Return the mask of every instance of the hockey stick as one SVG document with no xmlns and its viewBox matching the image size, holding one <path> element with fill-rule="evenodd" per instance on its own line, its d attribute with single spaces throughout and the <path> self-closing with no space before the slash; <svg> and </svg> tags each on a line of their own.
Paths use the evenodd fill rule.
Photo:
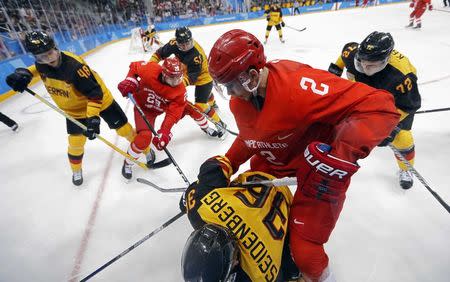
<svg viewBox="0 0 450 282">
<path fill-rule="evenodd" d="M 407 166 L 408 170 L 416 176 L 416 177 L 425 187 L 441 205 L 446 209 L 449 214 L 450 212 L 450 208 L 448 204 L 434 191 L 431 188 L 426 181 L 419 173 L 410 163 L 401 153 L 400 151 L 391 144 L 387 145 L 391 148 L 397 158 L 403 163 Z"/>
<path fill-rule="evenodd" d="M 237 184 L 240 186 L 255 186 L 266 185 L 276 187 L 290 185 L 296 185 L 297 183 L 297 178 L 293 177 L 288 177 L 290 178 L 285 178 L 269 180 L 262 180 L 245 182 L 241 184 Z M 142 178 L 137 178 L 137 181 L 144 184 L 148 185 L 156 189 L 161 192 L 166 193 L 184 192 L 187 188 L 164 188 L 155 184 L 152 182 Z"/>
<path fill-rule="evenodd" d="M 432 10 L 442 12 L 449 13 L 450 13 L 450 11 L 438 9 L 434 9 Z"/>
<path fill-rule="evenodd" d="M 242 183 L 243 186 L 266 185 L 268 185 L 276 187 L 283 186 L 293 185 L 297 185 L 297 178 L 295 177 L 284 177 L 286 178 L 282 178 L 270 180 L 264 180 L 250 181 Z"/>
<path fill-rule="evenodd" d="M 224 100 L 229 101 L 230 99 L 230 97 L 228 97 L 224 94 L 223 89 L 217 82 L 213 80 L 213 86 L 216 91 Z"/>
<path fill-rule="evenodd" d="M 154 135 L 154 136 L 158 136 L 158 134 L 155 130 L 154 128 L 148 121 L 145 117 L 145 114 L 137 103 L 132 94 L 133 93 L 129 93 L 128 96 L 129 98 L 135 106 L 141 116 L 144 120 L 146 124 Z M 163 149 L 183 179 L 185 183 L 189 186 L 190 184 L 187 178 L 178 165 L 171 154 L 165 146 L 164 149 Z"/>
<path fill-rule="evenodd" d="M 238 133 L 235 132 L 228 129 L 229 128 L 224 127 L 218 123 L 216 122 L 210 117 L 206 114 L 202 112 L 190 102 L 188 100 L 188 104 L 197 112 L 203 115 L 203 116 L 217 127 L 222 127 L 220 128 L 224 129 L 231 134 L 235 136 L 238 136 Z"/>
<path fill-rule="evenodd" d="M 153 236 L 164 229 L 185 214 L 185 212 L 181 212 L 176 215 L 150 233 L 130 247 L 106 263 L 84 278 L 79 281 L 83 282 L 87 281 L 97 274 L 116 261 L 134 249 Z"/>
<path fill-rule="evenodd" d="M 302 32 L 302 31 L 306 30 L 306 27 L 304 27 L 300 29 L 292 27 L 288 25 L 285 25 L 286 27 L 296 31 L 298 32 Z"/>
<path fill-rule="evenodd" d="M 87 127 L 83 124 L 66 113 L 62 110 L 45 99 L 30 89 L 29 88 L 25 88 L 25 92 L 26 91 L 33 96 L 54 110 L 59 113 L 85 131 L 87 130 Z M 147 165 L 143 163 L 136 160 L 131 156 L 98 134 L 94 134 L 96 138 L 103 142 L 114 150 L 119 153 L 123 156 L 141 167 L 145 169 L 147 169 Z"/>
<path fill-rule="evenodd" d="M 152 182 L 142 178 L 137 178 L 137 182 L 145 184 L 150 186 L 156 189 L 161 192 L 166 193 L 179 192 L 183 192 L 188 188 L 164 188 L 157 185 L 153 183 Z"/>
<path fill-rule="evenodd" d="M 167 158 L 160 161 L 146 166 L 149 168 L 155 169 L 160 168 L 167 166 L 171 164 L 171 160 L 168 158 Z M 154 129 L 149 122 L 142 110 L 139 110 L 140 108 L 138 110 L 138 111 L 141 116 L 149 129 L 151 130 L 155 137 L 157 134 L 155 136 L 155 133 Z M 137 108 L 136 102 L 133 96 L 133 99 L 130 99 Z M 130 97 L 130 95 L 132 96 L 131 92 L 127 95 Z"/>
<path fill-rule="evenodd" d="M 427 113 L 436 112 L 445 111 L 449 111 L 450 109 L 450 108 L 437 108 L 439 109 L 425 110 L 415 112 L 415 114 Z"/>
</svg>

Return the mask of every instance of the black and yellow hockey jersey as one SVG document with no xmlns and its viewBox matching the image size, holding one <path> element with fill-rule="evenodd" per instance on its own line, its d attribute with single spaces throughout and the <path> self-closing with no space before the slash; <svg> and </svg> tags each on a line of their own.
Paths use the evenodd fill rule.
<svg viewBox="0 0 450 282">
<path fill-rule="evenodd" d="M 197 183 L 190 186 L 186 192 L 186 205 L 189 219 L 194 228 L 198 228 L 206 223 L 214 223 L 228 228 L 236 237 L 239 243 L 240 255 L 240 266 L 238 267 L 236 281 L 279 281 L 283 249 L 287 233 L 289 213 L 289 209 L 292 202 L 292 194 L 287 186 L 277 187 L 255 187 L 251 188 L 235 187 L 214 188 Z M 231 183 L 239 183 L 259 179 L 274 179 L 271 175 L 260 172 L 247 172 L 240 175 Z"/>
<path fill-rule="evenodd" d="M 392 51 L 387 66 L 381 71 L 371 76 L 368 76 L 363 73 L 357 71 L 355 67 L 355 56 L 359 44 L 355 42 L 352 42 L 345 45 L 340 56 L 336 62 L 336 65 L 342 70 L 346 68 L 350 78 L 356 81 L 364 83 L 375 88 L 387 90 L 394 95 L 396 107 L 402 111 L 402 120 L 405 115 L 405 113 L 412 113 L 421 107 L 421 99 L 418 88 L 416 70 L 407 57 L 395 50 Z"/>
<path fill-rule="evenodd" d="M 271 26 L 277 25 L 281 23 L 283 20 L 282 21 L 282 16 L 283 16 L 281 8 L 276 5 L 272 5 L 269 10 L 265 10 L 264 14 L 268 17 L 268 25 Z"/>
<path fill-rule="evenodd" d="M 193 41 L 194 47 L 188 51 L 184 52 L 178 49 L 177 44 L 175 39 L 172 39 L 166 44 L 158 49 L 151 57 L 150 61 L 157 62 L 168 57 L 173 54 L 186 66 L 185 71 L 185 85 L 203 85 L 212 82 L 212 78 L 209 73 L 207 58 L 204 51 L 200 45 L 194 40 Z"/>
<path fill-rule="evenodd" d="M 58 107 L 74 118 L 79 119 L 99 115 L 99 113 L 111 105 L 113 101 L 113 97 L 102 80 L 97 73 L 90 68 L 83 59 L 72 53 L 64 51 L 61 54 L 61 64 L 59 68 L 54 68 L 46 64 L 42 64 L 36 63 L 36 68 L 41 77 L 48 92 Z"/>
</svg>

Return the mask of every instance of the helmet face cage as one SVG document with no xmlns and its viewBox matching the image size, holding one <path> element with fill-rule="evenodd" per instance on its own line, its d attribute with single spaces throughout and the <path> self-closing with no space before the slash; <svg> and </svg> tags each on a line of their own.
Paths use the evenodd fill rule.
<svg viewBox="0 0 450 282">
<path fill-rule="evenodd" d="M 238 250 L 237 241 L 228 229 L 215 224 L 206 224 L 201 228 L 192 232 L 186 243 L 182 257 L 182 270 L 185 281 L 230 281 L 232 276 L 232 271 L 238 260 Z"/>
</svg>

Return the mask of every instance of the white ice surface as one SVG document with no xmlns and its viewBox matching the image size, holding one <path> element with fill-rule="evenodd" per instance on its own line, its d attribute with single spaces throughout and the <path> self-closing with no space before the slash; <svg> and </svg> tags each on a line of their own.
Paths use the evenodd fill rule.
<svg viewBox="0 0 450 282">
<path fill-rule="evenodd" d="M 83 163 L 85 184 L 79 189 L 71 184 L 71 174 L 66 154 L 67 140 L 64 118 L 26 93 L 17 95 L 0 105 L 0 110 L 19 122 L 21 129 L 16 135 L 0 124 L 0 229 L 0 281 L 68 281 L 74 272 L 82 278 L 142 238 L 178 212 L 179 194 L 163 194 L 137 182 L 125 183 L 120 173 L 123 158 L 99 141 L 87 141 Z M 368 158 L 360 162 L 362 167 L 353 179 L 341 217 L 326 247 L 337 281 L 422 281 L 444 282 L 450 280 L 450 222 L 448 213 L 417 180 L 410 191 L 403 191 L 397 184 L 397 167 L 392 153 L 386 148 L 376 148 Z M 410 11 L 407 3 L 372 8 L 310 14 L 284 18 L 287 25 L 299 28 L 306 26 L 307 30 L 300 33 L 285 27 L 286 44 L 281 44 L 273 30 L 266 48 L 268 59 L 288 58 L 326 69 L 337 57 L 346 42 L 359 41 L 374 30 L 391 32 L 396 42 L 396 48 L 409 57 L 417 69 L 420 82 L 437 81 L 420 86 L 423 104 L 422 110 L 450 106 L 450 36 L 448 32 L 449 13 L 434 11 L 424 13 L 422 31 L 405 29 Z M 185 240 L 192 230 L 185 216 L 99 273 L 92 281 L 181 281 L 180 259 Z M 413 131 L 416 143 L 416 168 L 442 198 L 449 201 L 450 112 L 417 114 Z M 195 180 L 200 164 L 210 156 L 225 153 L 233 140 L 233 135 L 222 141 L 207 138 L 190 118 L 185 118 L 176 125 L 173 131 L 174 137 L 168 148 L 190 181 Z M 129 40 L 106 46 L 86 58 L 89 65 L 101 75 L 118 102 L 126 109 L 128 117 L 133 120 L 131 108 L 117 90 L 117 83 L 126 76 L 129 61 L 150 57 L 140 55 L 128 56 Z M 254 33 L 263 41 L 266 21 L 262 20 L 217 25 L 192 29 L 194 37 L 204 48 L 207 53 L 216 39 L 228 29 L 241 28 Z M 164 187 L 181 187 L 185 184 L 174 167 L 169 167 L 147 172 L 135 167 L 134 176 L 148 179 Z M 127 143 L 102 123 L 102 135 L 126 151 Z M 222 112 L 231 129 L 236 129 L 225 100 L 216 96 Z M 49 98 L 40 82 L 31 89 Z M 84 237 L 88 239 L 83 257 L 78 255 Z M 74 271 L 77 256 L 81 259 L 80 272 Z M 166 42 L 174 33 L 161 33 L 161 39 Z M 158 152 L 158 159 L 164 158 L 164 153 Z M 194 100 L 191 88 L 189 99 Z M 442 8 L 439 1 L 434 7 Z"/>
</svg>

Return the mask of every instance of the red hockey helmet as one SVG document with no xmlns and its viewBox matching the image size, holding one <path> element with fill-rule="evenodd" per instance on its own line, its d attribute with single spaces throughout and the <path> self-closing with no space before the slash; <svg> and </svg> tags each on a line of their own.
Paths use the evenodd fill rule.
<svg viewBox="0 0 450 282">
<path fill-rule="evenodd" d="M 214 80 L 223 84 L 227 83 L 237 78 L 239 74 L 253 67 L 258 70 L 264 67 L 266 63 L 266 59 L 263 46 L 259 40 L 252 34 L 239 29 L 234 29 L 223 34 L 215 43 L 210 52 L 208 60 L 210 73 Z"/>
<path fill-rule="evenodd" d="M 180 61 L 175 57 L 171 58 L 166 58 L 163 63 L 162 66 L 162 71 L 164 78 L 165 82 L 171 86 L 175 87 L 176 86 L 182 82 L 183 74 L 184 74 L 183 67 Z"/>
</svg>

